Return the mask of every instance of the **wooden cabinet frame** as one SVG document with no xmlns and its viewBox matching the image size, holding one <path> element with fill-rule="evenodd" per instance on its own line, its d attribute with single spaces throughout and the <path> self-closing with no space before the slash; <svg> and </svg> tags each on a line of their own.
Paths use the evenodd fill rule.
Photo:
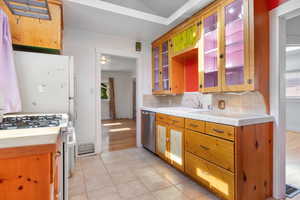
<svg viewBox="0 0 300 200">
<path fill-rule="evenodd" d="M 225 32 L 224 28 L 225 20 L 225 6 L 233 2 L 235 0 L 218 0 L 199 11 L 190 18 L 177 26 L 161 37 L 156 40 L 152 43 L 154 45 L 160 41 L 167 37 L 170 38 L 195 23 L 202 21 L 201 27 L 198 27 L 199 31 L 198 51 L 199 69 L 199 91 L 204 93 L 217 92 L 231 92 L 254 91 L 259 91 L 263 96 L 269 112 L 269 19 L 268 2 L 265 0 L 243 0 L 244 22 L 244 83 L 240 85 L 226 85 L 225 74 L 225 61 L 224 57 L 225 49 Z M 219 30 L 219 50 L 218 55 L 223 54 L 223 59 L 219 58 L 218 65 L 219 69 L 218 78 L 218 87 L 203 89 L 203 49 L 203 18 L 214 12 L 218 12 L 219 18 L 218 22 Z M 172 65 L 170 68 L 171 91 L 165 94 L 176 94 L 185 92 L 183 87 L 173 91 L 174 83 L 185 81 L 179 76 L 179 80 L 176 80 L 178 77 L 174 76 L 173 68 L 180 66 L 172 60 Z M 177 56 L 185 53 L 184 51 L 171 56 Z M 178 72 L 179 74 L 184 72 L 183 68 L 182 70 Z"/>
<path fill-rule="evenodd" d="M 221 41 L 223 41 L 221 46 L 224 57 L 222 67 L 221 66 L 222 87 L 221 91 L 227 92 L 244 91 L 251 90 L 250 86 L 254 79 L 250 77 L 250 73 L 251 69 L 249 52 L 250 52 L 250 44 L 251 44 L 249 36 L 250 35 L 249 24 L 249 0 L 243 0 L 243 12 L 244 16 L 243 19 L 243 23 L 244 29 L 243 27 L 244 37 L 244 84 L 231 86 L 226 84 L 226 75 L 225 77 L 226 69 L 226 58 L 225 53 L 226 55 L 225 45 L 226 47 L 225 40 L 226 42 L 225 35 L 225 7 L 230 4 L 234 2 L 236 0 L 225 0 L 221 7 L 220 11 L 221 21 Z"/>
<path fill-rule="evenodd" d="M 199 52 L 198 54 L 199 56 L 200 82 L 201 82 L 200 86 L 200 90 L 205 93 L 212 92 L 217 92 L 221 91 L 222 81 L 222 71 L 223 59 L 220 58 L 220 55 L 224 53 L 223 52 L 221 48 L 220 35 L 221 37 L 221 21 L 220 8 L 216 7 L 217 8 L 214 7 L 200 17 L 202 22 L 201 25 L 201 36 Z M 217 21 L 218 19 L 217 28 L 217 57 L 218 77 L 218 85 L 215 87 L 206 88 L 204 87 L 205 83 L 204 74 L 204 30 L 205 32 L 204 25 L 204 21 L 205 19 L 213 14 L 217 14 Z"/>
</svg>

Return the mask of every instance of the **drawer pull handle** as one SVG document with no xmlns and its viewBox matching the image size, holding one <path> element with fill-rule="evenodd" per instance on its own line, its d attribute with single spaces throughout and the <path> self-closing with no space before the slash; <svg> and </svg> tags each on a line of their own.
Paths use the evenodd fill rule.
<svg viewBox="0 0 300 200">
<path fill-rule="evenodd" d="M 224 133 L 224 131 L 216 129 L 214 129 L 212 130 L 218 133 Z"/>
<path fill-rule="evenodd" d="M 205 146 L 201 145 L 200 146 L 201 148 L 208 151 L 211 149 Z"/>
<path fill-rule="evenodd" d="M 179 121 L 175 120 L 173 120 L 173 123 L 179 123 Z"/>
<path fill-rule="evenodd" d="M 191 127 L 196 128 L 199 126 L 195 124 L 190 124 Z"/>
</svg>

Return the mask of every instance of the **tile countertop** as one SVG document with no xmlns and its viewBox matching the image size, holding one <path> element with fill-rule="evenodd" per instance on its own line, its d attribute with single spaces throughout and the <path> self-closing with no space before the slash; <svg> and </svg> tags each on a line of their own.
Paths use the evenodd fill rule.
<svg viewBox="0 0 300 200">
<path fill-rule="evenodd" d="M 0 149 L 3 148 L 21 147 L 24 146 L 42 145 L 45 144 L 55 144 L 57 140 L 59 134 L 62 127 L 67 127 L 68 123 L 68 115 L 62 113 L 63 119 L 59 127 L 50 127 L 34 128 L 22 129 L 4 130 L 0 130 Z M 41 114 L 23 114 L 21 115 L 5 115 L 5 117 L 21 116 L 28 115 L 43 115 Z M 50 115 L 52 114 L 48 114 L 46 115 Z"/>
<path fill-rule="evenodd" d="M 245 114 L 235 113 L 220 112 L 204 110 L 190 108 L 178 107 L 149 107 L 141 106 L 140 109 L 154 112 L 176 116 L 186 118 L 198 120 L 223 124 L 234 126 L 243 126 L 257 124 L 271 122 L 275 120 L 272 116 L 268 115 Z"/>
</svg>

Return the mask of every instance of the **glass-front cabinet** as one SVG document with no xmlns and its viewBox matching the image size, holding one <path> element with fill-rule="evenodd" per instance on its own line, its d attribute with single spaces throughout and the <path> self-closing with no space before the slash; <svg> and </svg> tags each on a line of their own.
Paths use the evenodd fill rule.
<svg viewBox="0 0 300 200">
<path fill-rule="evenodd" d="M 249 72 L 248 64 L 245 56 L 247 52 L 245 47 L 247 46 L 245 37 L 247 36 L 245 30 L 247 27 L 247 19 L 245 15 L 245 5 L 244 0 L 228 0 L 223 8 L 222 12 L 224 19 L 223 21 L 224 25 L 223 35 L 224 45 L 225 58 L 224 65 L 224 74 L 222 75 L 223 81 L 222 87 L 223 91 L 235 91 L 242 90 L 247 88 L 247 84 L 251 84 L 251 80 L 248 80 Z"/>
<path fill-rule="evenodd" d="M 248 89 L 248 86 L 252 84 L 252 82 L 249 78 L 250 71 L 247 56 L 248 53 L 245 47 L 250 46 L 245 42 L 249 42 L 246 32 L 247 28 L 247 17 L 245 14 L 245 0 L 227 0 L 222 5 L 222 6 L 209 12 L 202 17 L 202 24 L 201 47 L 199 51 L 200 59 L 199 58 L 201 84 L 200 87 L 200 91 L 207 92 L 234 91 L 243 91 Z"/>
<path fill-rule="evenodd" d="M 162 90 L 165 91 L 169 91 L 170 87 L 169 72 L 169 42 L 168 40 L 164 42 L 163 42 L 161 46 L 162 46 L 162 51 L 161 55 L 162 59 Z"/>
<path fill-rule="evenodd" d="M 161 90 L 160 81 L 161 77 L 160 76 L 160 47 L 158 46 L 154 46 L 152 49 L 152 62 L 153 68 L 152 66 L 153 80 L 153 92 L 157 92 Z"/>
<path fill-rule="evenodd" d="M 219 28 L 220 16 L 218 10 L 213 10 L 207 14 L 202 17 L 202 44 L 200 50 L 199 49 L 200 55 L 200 77 L 201 79 L 200 90 L 204 92 L 215 92 L 220 90 L 221 83 L 220 78 L 221 73 L 220 66 L 220 53 L 221 55 L 220 45 Z"/>
<path fill-rule="evenodd" d="M 170 78 L 170 55 L 169 57 L 170 49 L 170 41 L 168 40 L 162 40 L 164 41 L 158 43 L 152 47 L 152 61 L 153 85 L 153 89 L 152 89 L 154 94 L 165 94 L 170 93 L 170 83 L 171 85 Z"/>
</svg>

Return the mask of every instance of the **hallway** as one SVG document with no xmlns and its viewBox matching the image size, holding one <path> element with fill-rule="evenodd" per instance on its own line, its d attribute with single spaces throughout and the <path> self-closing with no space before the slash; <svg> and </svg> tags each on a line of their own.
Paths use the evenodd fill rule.
<svg viewBox="0 0 300 200">
<path fill-rule="evenodd" d="M 102 123 L 102 134 L 103 132 L 102 138 L 103 152 L 107 152 L 121 150 L 136 147 L 136 122 L 135 120 L 125 119 L 121 119 L 119 120 L 103 120 Z"/>
<path fill-rule="evenodd" d="M 300 175 L 299 177 L 300 171 L 300 133 L 294 132 L 288 132 L 287 136 L 286 155 L 287 155 L 286 160 L 286 183 L 297 187 L 300 188 Z M 299 197 L 300 199 L 300 194 Z"/>
</svg>

